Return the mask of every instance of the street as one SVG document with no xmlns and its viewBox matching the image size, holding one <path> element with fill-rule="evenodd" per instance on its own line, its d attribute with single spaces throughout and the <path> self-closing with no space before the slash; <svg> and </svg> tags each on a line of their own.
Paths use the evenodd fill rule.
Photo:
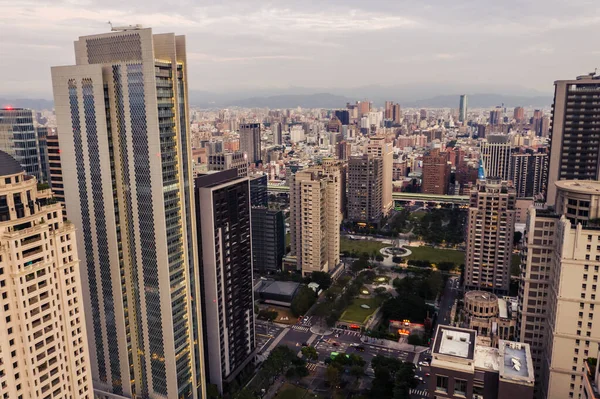
<svg viewBox="0 0 600 399">
<path fill-rule="evenodd" d="M 440 303 L 440 307 L 438 311 L 438 315 L 437 324 L 449 324 L 453 322 L 453 320 L 450 320 L 451 312 L 459 287 L 459 281 L 458 277 L 450 277 L 447 281 L 442 298 Z"/>
</svg>

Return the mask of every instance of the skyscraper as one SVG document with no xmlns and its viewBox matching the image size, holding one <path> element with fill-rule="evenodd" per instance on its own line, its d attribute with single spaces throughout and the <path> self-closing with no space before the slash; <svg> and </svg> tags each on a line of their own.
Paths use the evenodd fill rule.
<svg viewBox="0 0 600 399">
<path fill-rule="evenodd" d="M 422 192 L 428 194 L 432 194 L 443 195 L 448 193 L 448 188 L 450 181 L 450 166 L 448 162 L 448 152 L 442 152 L 438 149 L 432 149 L 423 155 L 423 165 L 422 169 L 423 173 Z"/>
<path fill-rule="evenodd" d="M 49 173 L 48 156 L 47 141 L 47 137 L 49 132 L 49 128 L 40 126 L 36 128 L 36 134 L 38 146 L 40 174 L 41 179 L 45 182 L 49 182 L 50 178 Z"/>
<path fill-rule="evenodd" d="M 516 198 L 514 189 L 508 186 L 507 182 L 490 178 L 478 181 L 477 188 L 471 192 L 468 214 L 467 242 L 464 285 L 466 290 L 482 290 L 504 295 L 508 294 L 509 289 L 511 260 L 513 245 L 513 237 L 515 217 L 515 202 Z"/>
<path fill-rule="evenodd" d="M 33 124 L 33 112 L 28 109 L 7 107 L 5 108 L 0 108 L 0 150 L 4 151 L 16 159 L 23 167 L 28 175 L 35 176 L 39 182 L 43 180 L 41 173 L 40 158 L 37 140 L 37 134 Z"/>
<path fill-rule="evenodd" d="M 591 74 L 578 77 L 576 80 L 564 80 L 555 82 L 555 90 L 550 137 L 551 137 L 551 148 L 548 175 L 548 191 L 546 199 L 549 205 L 555 204 L 556 188 L 555 182 L 559 180 L 600 180 L 600 143 L 597 126 L 600 122 L 600 106 L 597 101 L 600 94 L 600 75 Z"/>
<path fill-rule="evenodd" d="M 335 110 L 335 116 L 339 119 L 343 126 L 344 125 L 349 125 L 350 123 L 350 114 L 348 110 Z"/>
<path fill-rule="evenodd" d="M 384 115 L 384 119 L 390 120 L 393 119 L 393 102 L 391 101 L 385 101 Z"/>
<path fill-rule="evenodd" d="M 513 116 L 514 120 L 518 122 L 523 122 L 525 119 L 524 107 L 515 107 L 514 109 Z"/>
<path fill-rule="evenodd" d="M 341 174 L 339 168 L 332 166 L 327 167 L 319 166 L 297 171 L 290 179 L 290 216 L 291 254 L 296 257 L 297 266 L 303 275 L 308 275 L 314 271 L 320 271 L 327 272 L 334 269 L 339 263 L 340 241 L 340 227 L 342 220 L 341 203 Z"/>
<path fill-rule="evenodd" d="M 463 123 L 466 123 L 467 119 L 467 96 L 468 95 L 464 94 L 460 96 L 459 113 L 459 121 Z"/>
<path fill-rule="evenodd" d="M 402 120 L 402 114 L 400 104 L 394 104 L 393 109 L 393 121 L 395 125 L 400 125 Z"/>
<path fill-rule="evenodd" d="M 231 393 L 229 388 L 236 379 L 247 371 L 252 371 L 255 346 L 253 281 L 252 259 L 250 190 L 248 177 L 239 177 L 235 169 L 229 169 L 224 171 L 200 176 L 195 179 L 196 201 L 197 216 L 199 264 L 201 275 L 203 300 L 202 305 L 205 353 L 208 382 L 215 384 L 220 393 Z"/>
<path fill-rule="evenodd" d="M 64 183 L 62 169 L 62 163 L 61 159 L 58 135 L 54 132 L 46 137 L 46 141 L 48 157 L 49 183 L 55 198 L 64 205 L 65 203 Z M 66 209 L 63 207 L 63 214 L 66 218 Z"/>
<path fill-rule="evenodd" d="M 503 122 L 503 115 L 502 108 L 498 107 L 496 107 L 496 109 L 490 111 L 489 122 L 490 125 L 493 126 L 501 125 Z"/>
<path fill-rule="evenodd" d="M 381 157 L 365 154 L 361 156 L 353 156 L 348 159 L 348 203 L 347 205 L 348 219 L 354 222 L 368 226 L 378 226 L 381 220 L 383 213 L 382 205 L 383 185 L 383 160 Z"/>
<path fill-rule="evenodd" d="M 282 131 L 282 125 L 280 122 L 276 122 L 271 124 L 271 128 L 273 136 L 273 144 L 276 145 L 281 145 L 283 144 Z"/>
<path fill-rule="evenodd" d="M 76 65 L 51 68 L 63 170 L 65 197 L 70 220 L 76 225 L 79 251 L 83 258 L 82 269 L 87 275 L 84 290 L 94 389 L 128 397 L 169 398 L 196 398 L 204 394 L 199 275 L 196 260 L 195 224 L 187 100 L 187 67 L 184 37 L 170 33 L 153 35 L 152 29 L 130 28 L 114 28 L 110 33 L 81 37 L 75 43 Z"/>
<path fill-rule="evenodd" d="M 255 163 L 261 159 L 261 127 L 260 123 L 245 123 L 239 125 L 240 145 L 240 150 L 246 153 L 248 158 L 248 162 Z"/>
<path fill-rule="evenodd" d="M 63 221 L 60 203 L 52 201 L 50 190 L 37 191 L 37 179 L 25 175 L 21 164 L 0 150 L 0 232 L 2 230 L 0 264 L 0 317 L 2 329 L 0 333 L 0 391 L 4 398 L 75 398 L 90 399 L 94 398 L 86 328 L 83 317 L 84 299 L 77 252 L 74 225 Z"/>
<path fill-rule="evenodd" d="M 512 144 L 508 135 L 489 135 L 486 142 L 482 142 L 480 154 L 485 168 L 486 177 L 499 178 L 504 181 L 510 180 L 511 160 Z"/>
</svg>

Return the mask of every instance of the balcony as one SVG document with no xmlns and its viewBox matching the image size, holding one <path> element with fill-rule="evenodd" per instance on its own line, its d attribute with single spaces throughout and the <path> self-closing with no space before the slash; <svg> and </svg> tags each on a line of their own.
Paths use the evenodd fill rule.
<svg viewBox="0 0 600 399">
<path fill-rule="evenodd" d="M 597 358 L 589 358 L 584 362 L 586 371 L 585 378 L 584 388 L 588 399 L 593 398 L 597 399 L 600 398 L 600 393 L 598 389 L 597 384 L 595 380 L 596 376 L 596 370 Z"/>
</svg>

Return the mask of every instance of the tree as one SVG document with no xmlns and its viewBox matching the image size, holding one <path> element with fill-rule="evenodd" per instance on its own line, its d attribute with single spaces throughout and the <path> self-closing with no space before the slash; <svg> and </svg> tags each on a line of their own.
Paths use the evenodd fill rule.
<svg viewBox="0 0 600 399">
<path fill-rule="evenodd" d="M 301 351 L 303 356 L 308 360 L 314 361 L 318 360 L 318 353 L 316 349 L 312 346 L 304 346 Z"/>
<path fill-rule="evenodd" d="M 329 384 L 332 389 L 336 389 L 339 383 L 340 379 L 340 370 L 336 367 L 333 365 L 329 365 L 326 370 L 325 373 L 325 379 Z"/>
<path fill-rule="evenodd" d="M 326 272 L 316 271 L 315 271 L 311 273 L 310 278 L 311 281 L 316 283 L 319 284 L 319 288 L 323 290 L 326 290 L 330 287 L 332 282 L 330 274 Z"/>
<path fill-rule="evenodd" d="M 315 302 L 317 298 L 315 292 L 311 289 L 306 286 L 302 286 L 292 301 L 290 311 L 296 316 L 304 315 L 312 306 Z"/>
<path fill-rule="evenodd" d="M 207 391 L 207 397 L 210 399 L 215 399 L 220 398 L 220 395 L 217 388 L 216 384 L 207 384 L 207 388 L 206 393 Z"/>
<path fill-rule="evenodd" d="M 249 389 L 245 387 L 239 391 L 233 396 L 234 398 L 235 399 L 255 399 L 257 396 Z"/>
<path fill-rule="evenodd" d="M 362 258 L 357 260 L 356 260 L 352 263 L 351 268 L 352 271 L 356 273 L 368 267 L 369 267 L 369 263 L 367 259 Z"/>
<path fill-rule="evenodd" d="M 408 344 L 409 344 L 414 346 L 414 350 L 416 350 L 416 346 L 420 345 L 422 344 L 422 340 L 420 336 L 416 334 L 412 334 L 408 336 L 407 340 Z"/>
<path fill-rule="evenodd" d="M 352 376 L 356 377 L 356 381 L 357 380 L 364 374 L 364 370 L 363 366 L 355 365 L 354 365 L 350 368 L 349 372 Z"/>
</svg>

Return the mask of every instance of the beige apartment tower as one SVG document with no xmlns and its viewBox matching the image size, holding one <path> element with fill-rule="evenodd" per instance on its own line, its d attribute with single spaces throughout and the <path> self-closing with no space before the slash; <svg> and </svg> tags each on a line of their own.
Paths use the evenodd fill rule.
<svg viewBox="0 0 600 399">
<path fill-rule="evenodd" d="M 297 266 L 304 276 L 316 271 L 327 272 L 334 269 L 339 263 L 340 241 L 340 227 L 342 220 L 342 214 L 340 210 L 341 194 L 340 189 L 341 177 L 339 168 L 331 166 L 314 166 L 298 172 L 290 178 L 290 213 L 291 253 L 296 256 Z"/>
<path fill-rule="evenodd" d="M 497 294 L 504 295 L 508 294 L 510 281 L 510 272 L 513 243 L 514 224 L 516 215 L 515 207 L 516 195 L 514 190 L 507 182 L 496 179 L 478 180 L 477 188 L 471 192 L 468 215 L 467 245 L 465 271 L 465 289 L 490 291 Z"/>
<path fill-rule="evenodd" d="M 382 186 L 383 187 L 382 194 L 382 209 L 383 215 L 387 217 L 393 207 L 392 189 L 393 161 L 393 143 L 387 142 L 384 137 L 371 137 L 370 142 L 367 147 L 367 153 L 368 155 L 381 157 L 383 161 Z"/>
<path fill-rule="evenodd" d="M 110 33 L 81 37 L 75 43 L 76 65 L 51 68 L 66 201 L 69 218 L 78 227 L 76 232 L 85 284 L 83 288 L 94 390 L 98 397 L 197 398 L 204 395 L 199 272 L 196 262 L 197 257 L 187 98 L 187 70 L 185 37 L 172 34 L 153 34 L 151 29 L 135 27 L 114 28 Z"/>
<path fill-rule="evenodd" d="M 71 398 L 90 399 L 94 397 L 84 314 L 84 300 L 77 251 L 75 227 L 72 223 L 63 221 L 61 203 L 56 201 L 49 189 L 38 191 L 36 178 L 26 175 L 20 164 L 6 153 L 0 151 L 0 249 L 0 392 L 3 398 Z"/>
</svg>

